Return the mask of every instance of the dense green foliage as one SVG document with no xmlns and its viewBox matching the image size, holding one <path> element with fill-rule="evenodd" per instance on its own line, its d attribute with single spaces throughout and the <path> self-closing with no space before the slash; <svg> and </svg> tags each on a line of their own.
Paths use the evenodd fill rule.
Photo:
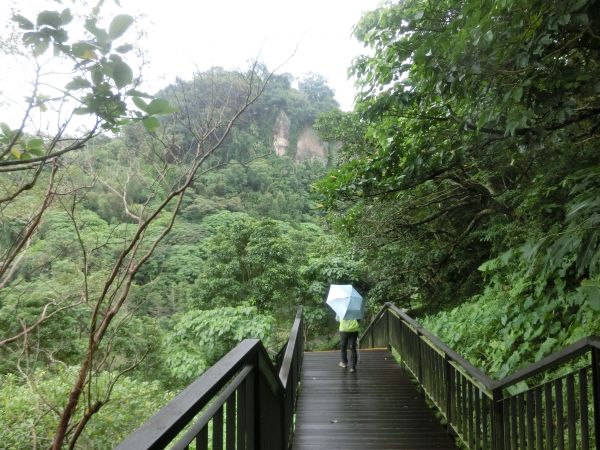
<svg viewBox="0 0 600 450">
<path fill-rule="evenodd" d="M 125 435 L 243 338 L 262 338 L 273 355 L 280 349 L 297 306 L 303 305 L 308 347 L 331 346 L 332 315 L 322 303 L 330 283 L 351 283 L 367 296 L 369 312 L 390 300 L 424 315 L 424 324 L 483 370 L 499 378 L 584 336 L 600 333 L 600 154 L 597 150 L 600 127 L 600 11 L 597 0 L 540 1 L 404 0 L 366 14 L 355 29 L 356 37 L 373 50 L 352 65 L 362 91 L 354 113 L 341 113 L 324 78 L 312 73 L 293 88 L 291 74 L 274 75 L 258 64 L 249 73 L 216 68 L 176 82 L 152 97 L 132 88 L 138 82 L 124 57 L 130 46 L 113 47 L 132 23 L 130 16 L 117 16 L 102 30 L 94 11 L 85 25 L 89 41 L 69 41 L 65 28 L 71 21 L 70 12 L 41 12 L 35 24 L 22 16 L 15 18 L 35 58 L 50 49 L 76 63 L 72 80 L 62 93 L 79 101 L 76 113 L 97 117 L 97 128 L 74 139 L 57 164 L 51 163 L 66 143 L 63 134 L 34 136 L 3 123 L 0 135 L 0 168 L 21 163 L 23 170 L 1 171 L 0 191 L 0 423 L 3 442 L 11 448 L 49 446 L 77 374 L 90 373 L 70 423 L 84 423 L 78 448 L 105 448 Z M 295 154 L 299 133 L 314 125 L 325 140 L 342 146 L 325 161 L 299 161 Z M 283 116 L 289 123 L 289 145 L 284 156 L 272 155 L 274 131 Z M 116 312 L 120 315 L 107 327 L 102 345 L 93 343 L 98 321 Z M 162 203 L 184 184 L 187 190 L 178 203 Z M 266 81 L 269 87 L 252 103 L 246 100 Z M 338 237 L 321 225 L 325 211 Z M 37 97 L 29 108 L 42 111 L 46 100 Z M 228 127 L 239 110 L 245 110 L 232 130 Z M 112 137 L 97 136 L 101 128 L 114 130 Z M 311 195 L 311 184 L 317 180 L 318 200 Z M 148 261 L 135 258 L 151 250 Z M 128 264 L 114 266 L 121 257 Z"/>
<path fill-rule="evenodd" d="M 70 367 L 46 371 L 36 371 L 29 379 L 29 384 L 24 384 L 16 375 L 0 375 L 0 419 L 3 427 L 2 436 L 2 446 L 7 449 L 22 450 L 32 449 L 32 444 L 46 448 L 51 444 L 57 416 L 48 412 L 50 408 L 59 409 L 69 391 L 72 379 L 76 374 L 76 368 Z M 79 448 L 102 450 L 113 447 L 115 443 L 125 438 L 130 430 L 135 429 L 143 421 L 150 417 L 152 413 L 173 397 L 173 393 L 165 390 L 159 382 L 135 380 L 127 377 L 118 377 L 116 373 L 104 372 L 94 388 L 102 398 L 110 392 L 110 400 L 102 406 L 101 414 L 98 419 L 91 421 L 79 442 Z"/>
<path fill-rule="evenodd" d="M 273 356 L 281 348 L 298 305 L 308 305 L 307 332 L 328 333 L 331 319 L 322 300 L 328 283 L 357 277 L 357 266 L 341 244 L 318 225 L 320 215 L 310 198 L 310 184 L 325 173 L 325 161 L 300 161 L 295 158 L 298 134 L 313 124 L 316 115 L 338 107 L 323 78 L 313 74 L 300 81 L 298 89 L 292 87 L 292 75 L 272 75 L 261 65 L 246 73 L 218 68 L 195 74 L 190 81 L 179 80 L 152 97 L 132 89 L 133 72 L 115 53 L 130 50 L 112 45 L 132 22 L 130 16 L 117 16 L 104 32 L 94 10 L 84 26 L 91 37 L 88 43 L 55 42 L 70 17 L 43 12 L 36 26 L 20 15 L 16 19 L 24 34 L 34 27 L 33 57 L 40 57 L 46 50 L 45 40 L 77 64 L 66 94 L 81 101 L 76 113 L 97 116 L 100 126 L 115 132 L 108 138 L 95 130 L 82 136 L 72 150 L 85 150 L 61 155 L 59 172 L 51 163 L 52 152 L 61 152 L 63 135 L 31 137 L 13 125 L 2 126 L 0 163 L 32 162 L 36 175 L 27 170 L 2 173 L 0 184 L 0 269 L 0 423 L 3 441 L 10 449 L 53 445 L 65 405 L 73 392 L 74 383 L 82 373 L 86 376 L 67 428 L 67 439 L 79 448 L 107 448 L 129 433 L 164 403 L 244 338 L 261 338 Z M 277 118 L 284 114 L 289 122 L 289 144 L 286 156 L 273 156 L 273 135 Z M 103 317 L 118 313 L 100 344 L 93 343 Z M 193 178 L 180 204 L 163 202 L 183 185 L 190 173 Z M 269 79 L 269 87 L 246 110 L 229 132 L 229 122 L 248 105 L 248 95 L 255 95 Z M 332 256 L 343 260 L 336 275 L 322 270 Z M 138 256 L 152 250 L 152 257 L 138 267 Z M 128 110 L 126 99 L 131 98 L 136 109 Z M 171 215 L 177 211 L 179 219 L 171 226 Z M 126 266 L 114 265 L 125 254 Z M 190 171 L 200 160 L 203 170 Z M 135 272 L 129 286 L 126 275 Z"/>
<path fill-rule="evenodd" d="M 191 309 L 184 313 L 176 314 L 173 318 L 173 330 L 166 343 L 169 353 L 166 359 L 166 364 L 169 368 L 173 379 L 187 384 L 193 380 L 202 372 L 213 364 L 238 343 L 246 338 L 261 339 L 268 348 L 273 333 L 274 317 L 270 315 L 260 314 L 254 306 L 223 306 L 215 309 Z"/>
<path fill-rule="evenodd" d="M 600 8 L 595 0 L 549 1 L 442 1 L 406 0 L 366 14 L 356 28 L 356 36 L 374 52 L 356 60 L 352 69 L 363 89 L 356 113 L 322 118 L 319 127 L 325 135 L 344 141 L 340 167 L 319 183 L 324 205 L 331 211 L 339 229 L 351 238 L 368 259 L 374 285 L 370 297 L 381 300 L 394 299 L 404 306 L 427 312 L 445 311 L 426 322 L 446 340 L 492 374 L 500 377 L 529 361 L 538 359 L 585 335 L 597 333 L 600 316 L 599 175 L 600 86 L 597 75 L 600 64 Z"/>
</svg>

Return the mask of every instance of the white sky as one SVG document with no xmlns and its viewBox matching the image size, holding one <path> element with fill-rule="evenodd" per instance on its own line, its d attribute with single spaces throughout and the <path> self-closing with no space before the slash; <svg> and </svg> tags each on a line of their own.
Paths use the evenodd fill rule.
<svg viewBox="0 0 600 450">
<path fill-rule="evenodd" d="M 381 0 L 167 0 L 121 0 L 121 12 L 136 16 L 146 35 L 140 43 L 149 64 L 144 70 L 144 90 L 152 92 L 174 81 L 176 76 L 189 80 L 195 68 L 203 70 L 213 66 L 221 66 L 227 69 L 246 68 L 248 61 L 258 56 L 271 70 L 285 62 L 298 46 L 294 56 L 278 71 L 300 77 L 310 72 L 322 73 L 336 93 L 336 97 L 343 110 L 351 110 L 355 91 L 352 81 L 347 79 L 347 70 L 353 58 L 364 51 L 351 35 L 352 26 L 360 19 L 362 12 L 374 9 Z M 83 2 L 63 0 L 63 6 L 46 0 L 14 0 L 15 7 L 26 10 L 26 17 L 34 18 L 32 11 L 39 11 L 45 8 L 59 9 Z M 0 77 L 0 88 L 5 94 L 10 92 L 13 81 L 4 70 Z M 0 7 L 0 23 L 6 23 L 10 16 L 10 6 L 3 1 Z M 105 2 L 112 9 L 112 2 Z"/>
<path fill-rule="evenodd" d="M 359 55 L 362 48 L 351 35 L 351 28 L 360 18 L 362 12 L 375 8 L 380 0 L 222 0 L 208 1 L 172 0 L 168 2 L 145 2 L 144 10 L 152 24 L 148 26 L 148 45 L 151 65 L 148 75 L 154 79 L 164 75 L 171 82 L 175 74 L 183 75 L 192 73 L 195 64 L 202 69 L 217 65 L 227 68 L 244 68 L 246 61 L 255 57 L 258 53 L 271 70 L 289 59 L 298 45 L 295 55 L 280 71 L 300 76 L 308 72 L 318 72 L 327 79 L 343 109 L 351 109 L 354 95 L 353 83 L 347 79 L 347 70 L 353 57 Z M 140 4 L 140 0 L 122 0 L 123 6 Z"/>
</svg>

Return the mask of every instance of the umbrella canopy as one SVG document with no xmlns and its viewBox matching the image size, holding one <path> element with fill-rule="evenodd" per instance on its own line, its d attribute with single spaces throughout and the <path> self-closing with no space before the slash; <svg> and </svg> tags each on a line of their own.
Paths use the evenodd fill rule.
<svg viewBox="0 0 600 450">
<path fill-rule="evenodd" d="M 342 320 L 362 319 L 364 314 L 364 306 L 363 297 L 350 285 L 331 285 L 326 302 L 336 313 Z"/>
</svg>

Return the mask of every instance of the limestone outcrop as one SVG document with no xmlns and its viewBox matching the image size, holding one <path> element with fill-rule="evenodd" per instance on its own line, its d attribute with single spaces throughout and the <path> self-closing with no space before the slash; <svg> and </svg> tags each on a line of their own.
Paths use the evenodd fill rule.
<svg viewBox="0 0 600 450">
<path fill-rule="evenodd" d="M 273 145 L 274 151 L 278 156 L 289 155 L 293 157 L 296 161 L 315 160 L 325 163 L 328 158 L 328 146 L 319 137 L 315 130 L 310 125 L 299 130 L 296 141 L 292 143 L 290 139 L 291 135 L 292 124 L 290 119 L 282 109 L 276 118 L 273 130 Z M 289 147 L 295 144 L 295 149 Z"/>
</svg>

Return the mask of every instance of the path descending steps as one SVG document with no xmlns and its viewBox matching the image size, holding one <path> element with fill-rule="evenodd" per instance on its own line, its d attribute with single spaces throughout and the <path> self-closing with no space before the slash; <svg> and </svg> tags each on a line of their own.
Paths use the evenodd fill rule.
<svg viewBox="0 0 600 450">
<path fill-rule="evenodd" d="M 406 373 L 394 360 L 386 349 L 373 350 L 361 350 L 357 373 L 339 367 L 339 352 L 305 352 L 304 357 L 293 444 L 293 450 L 367 449 L 390 450 L 458 449 L 452 439 L 428 407 Z"/>
</svg>

